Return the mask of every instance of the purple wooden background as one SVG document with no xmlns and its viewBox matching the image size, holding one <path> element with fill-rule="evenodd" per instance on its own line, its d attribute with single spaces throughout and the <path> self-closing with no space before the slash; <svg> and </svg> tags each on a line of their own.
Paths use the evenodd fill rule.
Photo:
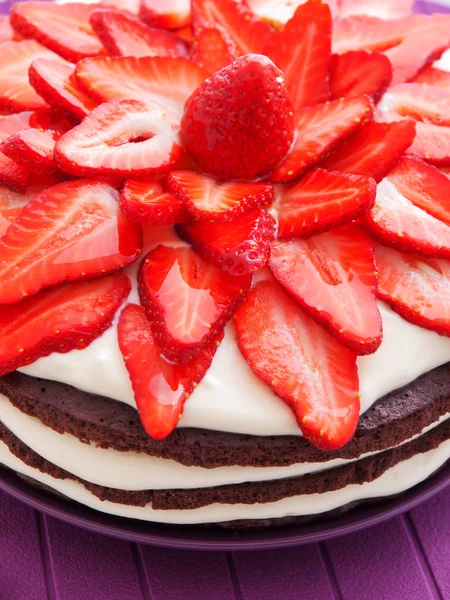
<svg viewBox="0 0 450 600">
<path fill-rule="evenodd" d="M 293 600 L 450 600 L 450 488 L 430 501 L 407 514 L 365 531 L 325 543 L 282 550 L 236 553 L 211 553 L 155 548 L 128 543 L 90 533 L 42 515 L 0 492 L 0 600 Z M 423 12 L 431 12 L 431 4 L 417 1 L 417 8 Z M 0 12 L 7 11 L 13 2 L 0 3 Z"/>
</svg>

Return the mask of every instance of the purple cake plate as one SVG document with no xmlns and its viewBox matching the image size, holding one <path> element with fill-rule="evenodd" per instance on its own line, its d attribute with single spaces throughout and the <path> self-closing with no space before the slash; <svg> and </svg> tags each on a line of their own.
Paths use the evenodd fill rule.
<svg viewBox="0 0 450 600">
<path fill-rule="evenodd" d="M 133 542 L 165 547 L 201 550 L 217 550 L 226 551 L 268 549 L 273 549 L 319 542 L 343 535 L 353 533 L 362 529 L 373 526 L 409 510 L 429 499 L 450 484 L 450 464 L 446 465 L 440 472 L 396 499 L 383 501 L 376 504 L 361 506 L 340 517 L 316 522 L 310 524 L 244 533 L 236 533 L 216 527 L 169 526 L 110 516 L 90 509 L 80 504 L 37 489 L 31 486 L 14 473 L 0 467 L 0 488 L 17 499 L 34 508 L 68 523 L 98 533 Z M 450 8 L 436 3 L 416 1 L 416 11 L 428 14 L 435 12 L 450 12 Z M 0 13 L 7 14 L 14 1 L 6 1 L 0 5 Z"/>
</svg>

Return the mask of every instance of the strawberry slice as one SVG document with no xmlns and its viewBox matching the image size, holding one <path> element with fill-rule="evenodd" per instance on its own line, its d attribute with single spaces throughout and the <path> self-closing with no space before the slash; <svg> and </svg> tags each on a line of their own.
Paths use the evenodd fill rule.
<svg viewBox="0 0 450 600">
<path fill-rule="evenodd" d="M 378 186 L 375 205 L 363 222 L 377 240 L 404 252 L 416 252 L 428 256 L 450 259 L 450 181 L 437 169 L 415 158 L 404 158 L 390 176 L 382 181 Z"/>
<path fill-rule="evenodd" d="M 377 108 L 377 119 L 384 122 L 397 121 L 402 118 L 409 118 L 427 123 L 450 126 L 450 90 L 446 90 L 429 85 L 425 85 L 417 83 L 403 83 L 390 88 L 381 101 Z"/>
<path fill-rule="evenodd" d="M 234 56 L 239 56 L 254 53 L 260 53 L 265 54 L 264 47 L 274 36 L 274 31 L 266 21 L 256 16 L 248 7 L 246 3 L 234 0 L 192 0 L 192 20 L 195 38 L 198 31 L 206 27 L 214 26 L 223 33 Z"/>
<path fill-rule="evenodd" d="M 417 132 L 415 140 L 408 150 L 407 154 L 417 157 L 436 166 L 443 167 L 450 165 L 450 127 L 444 126 L 440 126 L 429 123 L 416 122 L 416 129 Z"/>
<path fill-rule="evenodd" d="M 82 350 L 102 334 L 111 324 L 115 314 L 127 297 L 131 289 L 130 281 L 126 275 L 119 273 L 92 281 L 67 284 L 43 292 L 12 306 L 3 306 L 0 315 L 0 334 L 3 342 L 0 351 L 0 377 L 52 353 L 66 353 L 75 349 Z"/>
<path fill-rule="evenodd" d="M 208 76 L 208 72 L 188 59 L 180 57 L 143 57 L 139 58 L 131 57 L 98 57 L 81 61 L 76 68 L 76 74 L 77 80 L 82 87 L 98 101 L 103 102 L 111 99 L 127 97 L 149 103 L 168 113 L 173 121 L 178 124 L 181 119 L 186 101 Z"/>
<path fill-rule="evenodd" d="M 225 36 L 218 28 L 211 26 L 197 29 L 195 38 L 192 44 L 191 57 L 194 61 L 207 71 L 213 73 L 229 64 L 236 58 L 230 50 L 229 45 Z"/>
<path fill-rule="evenodd" d="M 153 108 L 141 101 L 124 99 L 107 102 L 94 109 L 84 121 L 63 136 L 56 145 L 55 152 L 56 161 L 64 171 L 78 175 L 100 174 L 130 176 L 138 176 L 167 170 L 181 155 L 177 132 L 170 127 L 165 114 L 158 108 Z"/>
<path fill-rule="evenodd" d="M 373 104 L 367 96 L 361 96 L 357 98 L 342 99 L 305 109 L 300 112 L 297 122 L 294 143 L 291 150 L 285 159 L 276 168 L 270 177 L 273 182 L 288 182 L 298 178 L 307 168 L 315 164 L 328 155 L 346 138 L 368 123 L 373 117 Z"/>
<path fill-rule="evenodd" d="M 349 139 L 347 143 L 320 165 L 325 168 L 339 171 L 343 173 L 350 173 L 363 175 L 374 178 L 378 183 L 386 176 L 413 142 L 416 130 L 414 122 L 409 119 L 391 123 L 371 123 L 366 126 L 358 133 Z"/>
<path fill-rule="evenodd" d="M 429 329 L 446 336 L 450 336 L 450 263 L 446 260 L 431 258 L 426 258 L 421 255 L 403 254 L 393 249 L 376 244 L 375 251 L 379 275 L 378 297 L 390 304 L 393 309 L 405 319 L 424 328 Z"/>
<path fill-rule="evenodd" d="M 149 27 L 137 18 L 124 12 L 116 10 L 99 9 L 92 12 L 90 16 L 90 22 L 93 29 L 111 56 L 133 56 L 137 57 L 148 56 L 187 56 L 189 52 L 188 44 L 183 40 L 170 32 Z"/>
<path fill-rule="evenodd" d="M 103 52 L 103 46 L 95 35 L 89 23 L 89 17 L 94 7 L 81 3 L 57 4 L 29 1 L 13 4 L 10 15 L 11 23 L 15 30 L 27 38 L 32 38 L 67 60 L 74 62 L 88 56 L 94 56 Z"/>
<path fill-rule="evenodd" d="M 177 227 L 177 232 L 181 238 L 190 243 L 198 254 L 220 269 L 236 276 L 255 272 L 266 265 L 269 257 L 271 241 L 275 238 L 275 222 L 271 215 L 264 209 L 254 209 L 236 217 L 233 221 L 226 223 L 213 223 L 205 221 L 198 221 L 182 224 Z"/>
<path fill-rule="evenodd" d="M 161 225 L 172 225 L 190 220 L 191 216 L 181 200 L 167 191 L 161 176 L 154 176 L 146 179 L 127 180 L 123 189 L 120 200 L 120 205 L 122 213 L 128 217 L 144 224 Z"/>
<path fill-rule="evenodd" d="M 388 2 L 374 2 L 371 0 L 340 0 L 339 11 L 340 18 L 344 18 L 355 15 L 365 15 L 377 17 L 384 19 L 401 19 L 409 16 L 413 11 L 414 0 L 391 0 Z"/>
<path fill-rule="evenodd" d="M 190 24 L 183 27 L 172 30 L 173 33 L 182 39 L 189 43 L 193 42 L 193 30 L 191 24 Z"/>
<path fill-rule="evenodd" d="M 102 180 L 79 180 L 58 184 L 35 196 L 23 209 L 18 218 L 14 221 L 0 241 L 0 304 L 12 304 L 43 289 L 63 282 L 88 279 L 116 270 L 135 261 L 142 251 L 142 233 L 139 225 L 128 220 L 119 212 L 118 191 Z"/>
<path fill-rule="evenodd" d="M 29 80 L 31 85 L 48 104 L 58 110 L 77 120 L 83 120 L 98 104 L 80 88 L 75 77 L 73 66 L 60 60 L 52 60 L 44 58 L 40 58 L 33 61 L 29 69 Z"/>
<path fill-rule="evenodd" d="M 185 402 L 206 374 L 223 337 L 223 331 L 219 334 L 203 348 L 200 354 L 186 364 L 175 364 L 165 359 L 161 354 L 156 344 L 149 324 L 141 307 L 135 304 L 128 304 L 121 313 L 118 325 L 118 333 L 119 345 L 129 374 L 142 424 L 147 433 L 155 439 L 164 439 L 174 430 L 180 420 Z"/>
<path fill-rule="evenodd" d="M 15 31 L 12 27 L 10 22 L 9 15 L 0 15 L 0 44 L 9 41 L 22 41 L 23 37 Z"/>
<path fill-rule="evenodd" d="M 190 0 L 164 0 L 164 3 L 159 0 L 141 0 L 140 7 L 139 17 L 150 26 L 161 29 L 176 29 L 189 24 L 191 20 L 191 11 Z"/>
<path fill-rule="evenodd" d="M 0 110 L 6 112 L 17 112 L 25 110 L 34 110 L 47 107 L 44 101 L 31 86 L 28 79 L 28 69 L 33 60 L 42 57 L 53 59 L 58 58 L 55 54 L 51 52 L 38 43 L 33 40 L 26 40 L 19 42 L 5 42 L 2 46 L 2 53 L 1 57 L 2 65 L 0 81 Z"/>
<path fill-rule="evenodd" d="M 375 296 L 377 277 L 373 244 L 369 236 L 357 225 L 352 224 L 303 240 L 293 240 L 282 242 L 275 242 L 272 246 L 269 264 L 271 270 L 278 281 L 286 290 L 319 324 L 323 326 L 341 343 L 358 355 L 372 354 L 380 346 L 382 338 L 382 323 Z"/>
<path fill-rule="evenodd" d="M 304 436 L 313 444 L 323 449 L 337 449 L 343 446 L 352 438 L 358 422 L 360 405 L 356 355 L 344 347 L 310 318 L 282 289 L 274 280 L 259 281 L 250 291 L 245 301 L 237 311 L 234 318 L 239 348 L 252 370 L 280 396 L 293 411 Z"/>
<path fill-rule="evenodd" d="M 446 90 L 450 90 L 450 72 L 445 71 L 435 67 L 433 63 L 433 65 L 427 65 L 411 80 L 415 83 L 426 84 L 437 87 L 442 88 Z"/>
<path fill-rule="evenodd" d="M 311 236 L 348 223 L 364 215 L 373 207 L 376 193 L 376 183 L 371 179 L 363 176 L 347 174 L 319 169 L 314 169 L 301 179 L 299 183 L 287 187 L 275 186 L 275 202 L 274 206 L 278 213 L 278 237 L 282 239 Z"/>
<path fill-rule="evenodd" d="M 126 11 L 133 14 L 138 14 L 140 7 L 141 0 L 101 0 L 100 3 L 101 6 L 107 8 L 114 8 L 114 9 Z"/>
<path fill-rule="evenodd" d="M 284 73 L 286 87 L 296 113 L 306 106 L 311 106 L 327 101 L 330 96 L 328 77 L 329 64 L 331 53 L 331 36 L 332 26 L 330 8 L 321 0 L 310 0 L 298 7 L 293 18 L 287 23 L 283 31 L 278 33 L 265 47 L 264 51 Z"/>
<path fill-rule="evenodd" d="M 150 252 L 142 262 L 139 274 L 139 294 L 152 328 L 154 339 L 166 357 L 175 362 L 188 362 L 202 350 L 223 328 L 245 296 L 251 285 L 251 276 L 245 275 L 233 277 L 210 264 L 188 247 L 169 247 L 160 244 L 156 249 Z"/>
<path fill-rule="evenodd" d="M 167 186 L 170 192 L 178 197 L 185 205 L 189 211 L 195 218 L 218 222 L 230 221 L 239 214 L 253 208 L 269 204 L 273 199 L 273 188 L 271 184 L 263 182 L 220 181 L 201 173 L 185 170 L 173 171 L 167 176 Z"/>
<path fill-rule="evenodd" d="M 50 130 L 26 129 L 14 134 L 2 142 L 0 146 L 1 151 L 8 157 L 24 167 L 34 172 L 38 173 L 53 172 L 55 168 L 54 155 L 54 150 L 56 142 L 61 136 L 61 132 Z"/>
<path fill-rule="evenodd" d="M 389 86 L 392 80 L 392 66 L 389 60 L 384 54 L 377 52 L 361 51 L 353 51 L 342 54 L 336 54 L 332 55 L 330 65 L 330 84 L 332 98 L 355 97 L 365 94 L 371 97 L 375 102 L 379 100 Z"/>
</svg>

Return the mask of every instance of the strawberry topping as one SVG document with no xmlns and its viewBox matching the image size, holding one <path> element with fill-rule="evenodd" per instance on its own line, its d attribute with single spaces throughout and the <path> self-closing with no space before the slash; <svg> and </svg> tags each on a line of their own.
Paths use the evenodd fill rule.
<svg viewBox="0 0 450 600">
<path fill-rule="evenodd" d="M 21 165 L 37 173 L 53 172 L 55 167 L 54 158 L 54 150 L 56 142 L 61 136 L 60 132 L 50 130 L 26 129 L 14 134 L 2 142 L 0 147 L 2 152 L 7 156 Z"/>
<path fill-rule="evenodd" d="M 212 264 L 232 275 L 242 275 L 248 273 L 252 273 L 265 266 L 268 260 L 270 251 L 270 244 L 275 234 L 275 221 L 265 209 L 255 209 L 244 213 L 228 223 L 213 223 L 206 221 L 196 221 L 179 225 L 177 231 L 181 238 L 189 242 L 197 252 Z"/>
<path fill-rule="evenodd" d="M 191 18 L 190 9 L 190 0 L 164 0 L 164 3 L 159 0 L 141 0 L 139 14 L 140 18 L 150 26 L 162 29 L 176 29 L 184 26 L 190 23 Z M 127 5 L 122 7 L 128 9 L 128 0 Z"/>
<path fill-rule="evenodd" d="M 159 225 L 172 225 L 190 220 L 190 214 L 184 204 L 179 198 L 168 192 L 161 176 L 154 176 L 146 179 L 127 180 L 123 189 L 120 200 L 121 211 L 128 217 L 144 224 Z"/>
<path fill-rule="evenodd" d="M 323 325 L 332 335 L 356 354 L 371 354 L 379 347 L 382 337 L 382 328 L 381 317 L 375 301 L 377 277 L 373 244 L 368 235 L 356 225 L 352 224 L 305 240 L 293 240 L 273 243 L 269 265 L 271 270 L 279 282 L 286 290 L 318 323 Z"/>
<path fill-rule="evenodd" d="M 177 362 L 187 362 L 200 353 L 203 347 L 215 337 L 223 328 L 245 296 L 250 286 L 252 276 L 246 275 L 234 277 L 221 271 L 206 261 L 188 247 L 174 248 L 160 245 L 146 256 L 142 264 L 139 275 L 139 290 L 141 302 L 146 308 L 147 316 L 151 324 L 154 338 L 164 355 L 171 360 Z"/>
<path fill-rule="evenodd" d="M 441 335 L 450 336 L 450 263 L 445 260 L 433 258 L 425 258 L 421 255 L 403 254 L 393 249 L 379 245 L 375 245 L 376 260 L 379 273 L 379 285 L 377 293 L 378 297 L 389 303 L 395 311 L 405 319 L 421 327 L 435 331 Z"/>
<path fill-rule="evenodd" d="M 188 56 L 188 44 L 183 40 L 170 32 L 149 27 L 137 18 L 124 12 L 115 10 L 99 9 L 91 13 L 90 22 L 95 32 L 111 56 L 133 56 L 137 57 L 150 56 Z"/>
<path fill-rule="evenodd" d="M 190 98 L 186 106 L 181 126 L 181 138 L 188 151 L 192 153 L 205 172 L 224 179 L 254 179 L 270 172 L 286 155 L 293 140 L 293 118 L 292 107 L 283 84 L 282 74 L 267 57 L 260 55 L 247 55 L 236 60 L 233 64 L 222 69 L 205 81 Z"/>
<path fill-rule="evenodd" d="M 332 26 L 330 8 L 321 0 L 309 0 L 304 4 L 300 5 L 296 11 L 294 16 L 286 25 L 283 31 L 274 36 L 264 51 L 284 73 L 286 87 L 296 113 L 306 106 L 310 106 L 327 101 L 330 96 L 328 78 L 329 64 L 331 52 L 331 32 Z"/>
<path fill-rule="evenodd" d="M 118 330 L 119 345 L 129 374 L 142 424 L 148 434 L 153 438 L 162 439 L 168 436 L 177 425 L 181 417 L 186 400 L 203 378 L 211 364 L 217 349 L 223 337 L 223 332 L 219 332 L 202 350 L 200 354 L 185 364 L 175 364 L 167 360 L 161 355 L 152 333 L 151 328 L 142 308 L 134 304 L 129 304 L 122 312 L 119 319 Z"/>
<path fill-rule="evenodd" d="M 167 178 L 167 188 L 181 200 L 194 218 L 218 222 L 231 220 L 241 213 L 256 207 L 262 206 L 271 202 L 273 198 L 273 189 L 272 185 L 262 182 L 251 183 L 234 181 L 223 182 L 202 174 L 187 170 L 183 171 L 172 171 Z"/>
<path fill-rule="evenodd" d="M 277 167 L 271 175 L 271 180 L 275 182 L 286 182 L 295 180 L 309 167 L 317 163 L 328 155 L 350 135 L 356 132 L 373 118 L 373 104 L 367 96 L 361 96 L 356 98 L 342 99 L 302 110 L 297 120 L 294 143 L 288 155 Z"/>
<path fill-rule="evenodd" d="M 118 200 L 118 192 L 105 182 L 98 180 L 80 180 L 56 185 L 37 195 L 23 208 L 18 218 L 14 221 L 0 241 L 0 304 L 12 304 L 47 287 L 69 281 L 88 279 L 116 270 L 135 261 L 142 250 L 142 235 L 139 226 L 121 215 Z"/>
<path fill-rule="evenodd" d="M 89 23 L 89 16 L 94 8 L 84 3 L 57 4 L 43 3 L 35 1 L 28 1 L 14 4 L 10 16 L 12 27 L 26 38 L 32 38 L 67 60 L 75 62 L 84 57 L 97 55 L 102 52 L 103 46 L 95 35 Z"/>
<path fill-rule="evenodd" d="M 192 44 L 191 58 L 199 65 L 210 73 L 213 73 L 231 63 L 235 57 L 230 50 L 228 41 L 220 29 L 210 26 L 197 29 L 195 38 Z"/>
<path fill-rule="evenodd" d="M 304 435 L 311 443 L 325 449 L 337 449 L 346 444 L 354 434 L 358 421 L 360 404 L 359 400 L 356 355 L 345 348 L 310 318 L 281 288 L 274 280 L 258 282 L 250 291 L 245 301 L 237 311 L 234 318 L 237 334 L 237 342 L 252 370 L 276 392 L 291 408 Z"/>
<path fill-rule="evenodd" d="M 283 239 L 288 239 L 313 235 L 324 232 L 331 228 L 346 224 L 364 215 L 373 207 L 376 193 L 376 186 L 373 180 L 364 176 L 344 174 L 334 171 L 328 171 L 321 169 L 311 170 L 299 183 L 287 187 L 277 186 L 275 196 L 275 207 L 278 213 L 278 238 Z"/>
<path fill-rule="evenodd" d="M 347 98 L 356 97 L 365 94 L 371 97 L 374 101 L 378 101 L 388 88 L 392 80 L 392 66 L 388 58 L 384 55 L 378 52 L 361 51 L 353 51 L 342 54 L 335 54 L 331 57 L 330 68 L 330 83 L 331 93 L 333 98 Z"/>
<path fill-rule="evenodd" d="M 0 312 L 0 333 L 2 341 L 0 352 L 0 376 L 25 366 L 54 352 L 65 353 L 75 349 L 81 350 L 102 334 L 111 324 L 115 314 L 130 292 L 131 286 L 129 279 L 121 272 L 106 277 L 87 282 L 65 284 L 46 291 L 11 306 L 3 306 Z"/>
</svg>

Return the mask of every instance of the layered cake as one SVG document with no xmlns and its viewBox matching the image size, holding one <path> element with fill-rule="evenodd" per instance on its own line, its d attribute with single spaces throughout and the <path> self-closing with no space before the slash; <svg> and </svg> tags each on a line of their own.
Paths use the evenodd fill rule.
<svg viewBox="0 0 450 600">
<path fill-rule="evenodd" d="M 107 514 L 168 524 L 215 524 L 239 529 L 327 519 L 358 506 L 401 495 L 446 466 L 450 457 L 450 54 L 450 17 L 413 15 L 410 0 L 370 5 L 362 0 L 289 2 L 222 0 L 108 2 L 92 5 L 19 2 L 1 26 L 0 101 L 0 463 L 34 485 Z"/>
</svg>

